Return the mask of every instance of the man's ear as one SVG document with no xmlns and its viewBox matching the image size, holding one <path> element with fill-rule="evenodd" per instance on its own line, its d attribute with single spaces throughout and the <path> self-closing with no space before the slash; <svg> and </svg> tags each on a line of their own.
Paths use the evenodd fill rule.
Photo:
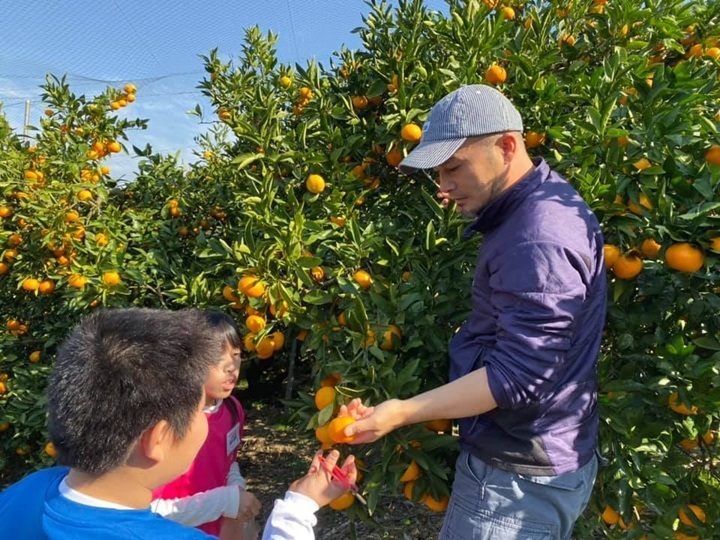
<svg viewBox="0 0 720 540">
<path fill-rule="evenodd" d="M 516 137 L 521 136 L 510 132 L 505 132 L 500 137 L 496 143 L 502 148 L 505 163 L 509 163 L 512 162 L 518 150 L 519 142 Z"/>
<path fill-rule="evenodd" d="M 168 422 L 164 420 L 160 420 L 159 422 L 145 430 L 140 439 L 139 444 L 140 449 L 145 457 L 155 462 L 160 462 L 164 460 L 173 447 L 175 440 L 174 434 Z"/>
</svg>

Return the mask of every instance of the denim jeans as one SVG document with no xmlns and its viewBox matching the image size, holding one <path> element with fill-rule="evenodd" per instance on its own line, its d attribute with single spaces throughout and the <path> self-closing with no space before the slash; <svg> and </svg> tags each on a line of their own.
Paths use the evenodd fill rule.
<svg viewBox="0 0 720 540">
<path fill-rule="evenodd" d="M 455 478 L 449 505 L 440 534 L 440 540 L 570 540 L 574 524 L 590 500 L 599 462 L 595 456 L 585 465 L 577 471 L 554 476 L 528 476 L 502 470 L 490 466 L 466 451 L 462 451 L 457 460 Z"/>
</svg>

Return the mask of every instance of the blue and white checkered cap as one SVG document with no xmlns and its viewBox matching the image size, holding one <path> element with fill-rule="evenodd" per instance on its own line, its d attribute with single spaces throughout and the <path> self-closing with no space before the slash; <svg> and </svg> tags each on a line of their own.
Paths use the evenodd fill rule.
<svg viewBox="0 0 720 540">
<path fill-rule="evenodd" d="M 428 119 L 424 124 L 421 141 L 399 165 L 399 170 L 405 174 L 410 174 L 420 169 L 431 169 L 443 164 L 464 144 L 468 137 L 480 136 L 510 131 L 523 132 L 522 119 L 517 109 L 501 92 L 487 85 L 470 85 L 461 87 L 442 98 L 431 110 Z"/>
</svg>

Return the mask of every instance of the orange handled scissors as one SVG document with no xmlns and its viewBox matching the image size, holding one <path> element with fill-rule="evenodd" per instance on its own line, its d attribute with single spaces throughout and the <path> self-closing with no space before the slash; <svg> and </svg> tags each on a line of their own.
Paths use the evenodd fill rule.
<svg viewBox="0 0 720 540">
<path fill-rule="evenodd" d="M 319 456 L 320 463 L 326 471 L 346 489 L 348 489 L 359 502 L 365 506 L 367 506 L 367 501 L 360 495 L 358 486 L 355 484 L 350 482 L 346 472 L 336 465 L 332 469 L 323 456 Z"/>
</svg>

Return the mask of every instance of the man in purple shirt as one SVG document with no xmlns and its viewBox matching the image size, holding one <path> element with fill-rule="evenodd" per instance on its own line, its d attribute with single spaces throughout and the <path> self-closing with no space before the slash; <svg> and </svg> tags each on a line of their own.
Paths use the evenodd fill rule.
<svg viewBox="0 0 720 540">
<path fill-rule="evenodd" d="M 345 429 L 347 435 L 356 434 L 355 443 L 370 442 L 401 426 L 442 418 L 458 419 L 462 447 L 441 539 L 569 539 L 575 522 L 589 500 L 597 470 L 597 360 L 606 312 L 606 278 L 602 255 L 603 238 L 596 218 L 576 190 L 541 159 L 530 160 L 522 139 L 523 126 L 519 112 L 500 92 L 486 85 L 470 85 L 448 94 L 434 106 L 424 127 L 422 141 L 399 166 L 406 175 L 420 169 L 433 169 L 438 173 L 439 197 L 446 206 L 452 200 L 458 212 L 475 219 L 464 234 L 483 233 L 472 290 L 472 314 L 450 343 L 450 383 L 407 400 L 390 400 L 368 409 L 355 400 L 350 406 L 351 412 L 362 419 Z"/>
</svg>

